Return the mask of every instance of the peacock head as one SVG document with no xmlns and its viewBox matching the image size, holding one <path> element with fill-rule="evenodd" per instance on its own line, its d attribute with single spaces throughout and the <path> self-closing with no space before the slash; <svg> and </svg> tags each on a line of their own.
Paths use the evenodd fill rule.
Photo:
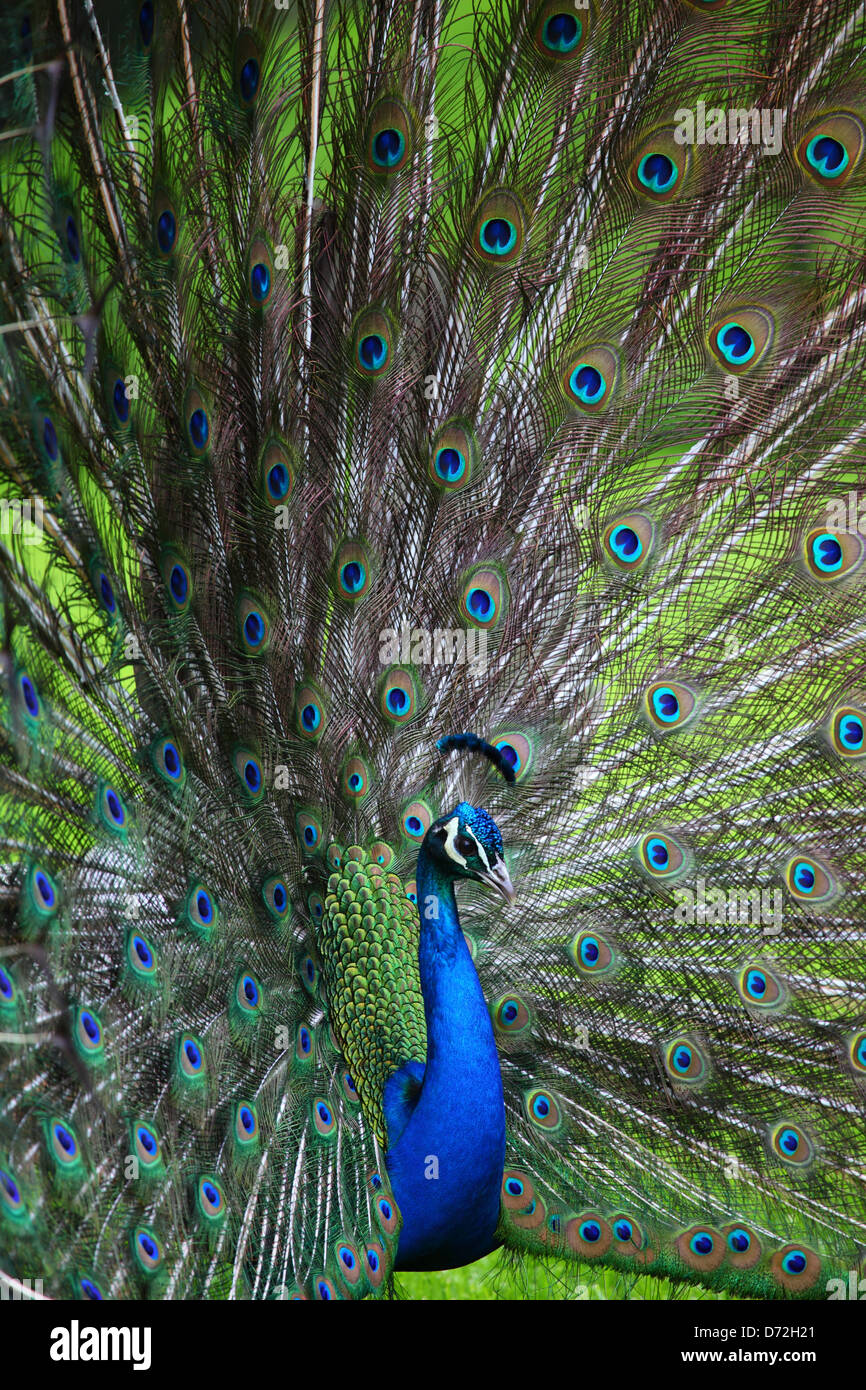
<svg viewBox="0 0 866 1390">
<path fill-rule="evenodd" d="M 450 877 L 473 879 L 495 889 L 508 902 L 514 901 L 516 895 L 504 859 L 502 835 L 496 823 L 486 810 L 461 801 L 453 811 L 434 822 L 427 832 L 422 847 L 434 862 L 447 872 Z"/>
</svg>

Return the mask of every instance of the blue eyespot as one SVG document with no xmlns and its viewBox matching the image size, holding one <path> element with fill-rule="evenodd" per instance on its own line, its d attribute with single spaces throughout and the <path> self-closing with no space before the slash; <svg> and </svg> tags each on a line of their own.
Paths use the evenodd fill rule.
<svg viewBox="0 0 866 1390">
<path fill-rule="evenodd" d="M 321 715 L 317 705 L 310 703 L 303 707 L 301 714 L 301 721 L 305 729 L 311 732 L 315 731 L 318 727 L 321 721 Z"/>
<path fill-rule="evenodd" d="M 597 940 L 591 937 L 584 937 L 581 942 L 580 947 L 580 956 L 583 963 L 589 966 L 594 965 L 598 960 L 600 952 Z"/>
<path fill-rule="evenodd" d="M 836 178 L 848 167 L 849 157 L 843 143 L 829 135 L 820 135 L 813 138 L 807 146 L 806 156 L 810 165 L 825 178 Z"/>
<path fill-rule="evenodd" d="M 573 50 L 579 42 L 582 35 L 582 23 L 574 16 L 567 13 L 559 13 L 553 15 L 546 20 L 543 27 L 542 34 L 544 45 L 552 52 L 560 54 L 567 54 Z"/>
<path fill-rule="evenodd" d="M 652 838 L 647 842 L 646 849 L 647 858 L 653 868 L 657 870 L 662 870 L 667 867 L 669 860 L 669 853 L 666 845 L 663 840 L 656 838 Z"/>
<path fill-rule="evenodd" d="M 262 776 L 260 767 L 254 759 L 247 759 L 244 765 L 243 773 L 245 783 L 250 791 L 254 793 L 258 791 L 262 783 Z"/>
<path fill-rule="evenodd" d="M 366 571 L 362 563 L 358 561 L 350 561 L 341 568 L 340 573 L 341 584 L 348 593 L 353 594 L 363 588 L 366 581 Z"/>
<path fill-rule="evenodd" d="M 633 1236 L 633 1228 L 632 1223 L 625 1219 L 621 1219 L 616 1222 L 614 1226 L 614 1232 L 616 1239 L 622 1242 L 627 1242 L 632 1240 Z"/>
<path fill-rule="evenodd" d="M 156 1154 L 158 1150 L 158 1145 L 154 1135 L 149 1129 L 140 1125 L 136 1132 L 137 1143 L 144 1149 L 147 1154 L 152 1156 Z"/>
<path fill-rule="evenodd" d="M 37 871 L 34 876 L 34 884 L 42 906 L 47 909 L 51 908 L 55 905 L 56 899 L 56 893 L 53 884 L 46 874 L 42 871 Z"/>
<path fill-rule="evenodd" d="M 97 1284 L 92 1280 L 86 1277 L 82 1277 L 79 1282 L 80 1289 L 83 1296 L 92 1301 L 103 1301 L 103 1296 Z"/>
<path fill-rule="evenodd" d="M 118 378 L 115 383 L 112 397 L 115 414 L 121 423 L 127 423 L 130 413 L 130 402 L 126 392 L 126 387 L 125 383 L 122 379 Z"/>
<path fill-rule="evenodd" d="M 712 1253 L 714 1246 L 714 1242 L 711 1236 L 706 1231 L 701 1231 L 693 1235 L 689 1243 L 689 1247 L 694 1254 L 701 1256 L 706 1256 Z"/>
<path fill-rule="evenodd" d="M 366 1252 L 368 1264 L 370 1269 L 374 1274 L 378 1272 L 380 1264 L 379 1256 L 375 1250 L 370 1249 Z"/>
<path fill-rule="evenodd" d="M 740 1227 L 728 1233 L 727 1239 L 727 1243 L 730 1249 L 734 1252 L 740 1254 L 747 1252 L 750 1248 L 752 1243 L 750 1235 Z"/>
<path fill-rule="evenodd" d="M 178 606 L 182 606 L 186 601 L 189 591 L 189 579 L 184 566 L 176 562 L 170 571 L 169 586 L 172 596 Z"/>
<path fill-rule="evenodd" d="M 666 154 L 659 152 L 650 152 L 640 160 L 637 172 L 640 183 L 648 190 L 653 193 L 663 193 L 669 191 L 674 185 L 679 175 L 679 171 L 673 160 Z"/>
<path fill-rule="evenodd" d="M 679 718 L 680 708 L 679 700 L 673 690 L 665 687 L 653 691 L 653 707 L 658 718 L 666 723 L 676 722 Z"/>
<path fill-rule="evenodd" d="M 590 1244 L 597 1242 L 601 1237 L 601 1228 L 597 1222 L 590 1220 L 582 1223 L 579 1229 L 581 1239 Z"/>
<path fill-rule="evenodd" d="M 793 870 L 793 881 L 799 892 L 806 894 L 810 893 L 814 889 L 816 878 L 815 872 L 811 865 L 805 862 L 801 862 L 796 864 Z"/>
<path fill-rule="evenodd" d="M 214 917 L 214 911 L 212 901 L 209 894 L 203 889 L 200 889 L 196 895 L 196 907 L 198 915 L 202 923 L 206 925 L 212 922 Z"/>
<path fill-rule="evenodd" d="M 682 1045 L 673 1051 L 671 1060 L 673 1065 L 677 1071 L 684 1073 L 688 1071 L 692 1062 L 692 1054 L 690 1049 L 684 1045 Z"/>
<path fill-rule="evenodd" d="M 332 1114 L 328 1107 L 325 1103 L 320 1101 L 317 1105 L 317 1113 L 323 1125 L 330 1125 L 332 1122 Z"/>
<path fill-rule="evenodd" d="M 284 463 L 280 462 L 275 464 L 267 472 L 267 486 L 269 494 L 274 501 L 282 501 L 288 494 L 291 480 L 288 469 Z"/>
<path fill-rule="evenodd" d="M 149 947 L 142 937 L 135 935 L 132 940 L 133 949 L 141 965 L 146 969 L 150 969 L 154 962 L 153 954 Z"/>
<path fill-rule="evenodd" d="M 239 1119 L 242 1127 L 247 1134 L 254 1133 L 256 1126 L 255 1118 L 249 1106 L 242 1105 L 239 1110 Z"/>
<path fill-rule="evenodd" d="M 15 991 L 12 979 L 4 968 L 0 965 L 0 997 L 8 1003 L 13 999 Z"/>
<path fill-rule="evenodd" d="M 495 607 L 493 598 L 487 590 L 480 588 L 471 588 L 466 599 L 467 607 L 471 615 L 484 623 L 492 616 Z"/>
<path fill-rule="evenodd" d="M 634 563 L 641 555 L 644 547 L 638 535 L 632 528 L 625 526 L 619 526 L 614 529 L 610 536 L 609 543 L 616 556 L 625 563 Z"/>
<path fill-rule="evenodd" d="M 520 771 L 521 764 L 519 755 L 514 747 L 509 742 L 501 741 L 496 744 L 496 747 L 502 756 L 504 762 L 516 772 Z"/>
<path fill-rule="evenodd" d="M 368 371 L 380 371 L 386 363 L 388 356 L 388 345 L 382 334 L 365 334 L 360 340 L 358 348 L 358 355 L 361 366 Z"/>
<path fill-rule="evenodd" d="M 50 461 L 56 461 L 59 453 L 59 445 L 56 430 L 53 422 L 50 416 L 43 417 L 43 427 L 42 440 L 45 451 Z"/>
<path fill-rule="evenodd" d="M 737 366 L 747 363 L 755 355 L 756 349 L 755 342 L 751 334 L 741 325 L 735 322 L 731 322 L 722 326 L 716 336 L 716 343 L 721 354 L 727 362 Z"/>
<path fill-rule="evenodd" d="M 261 614 L 254 610 L 248 613 L 244 621 L 244 634 L 250 646 L 254 648 L 260 645 L 265 635 L 265 624 Z"/>
<path fill-rule="evenodd" d="M 467 465 L 466 459 L 460 450 L 452 447 L 446 447 L 438 450 L 435 456 L 434 466 L 437 474 L 444 482 L 453 483 L 458 481 L 464 476 Z"/>
<path fill-rule="evenodd" d="M 98 1042 L 101 1037 L 101 1031 L 97 1023 L 92 1014 L 87 1011 L 82 1011 L 81 1018 L 82 1025 L 89 1038 L 94 1042 Z"/>
<path fill-rule="evenodd" d="M 252 267 L 250 278 L 250 286 L 253 297 L 260 302 L 264 301 L 268 296 L 271 284 L 271 276 L 269 267 L 260 261 Z"/>
<path fill-rule="evenodd" d="M 192 413 L 189 419 L 189 432 L 194 447 L 198 450 L 204 449 L 208 441 L 209 435 L 209 423 L 207 413 L 202 407 L 198 407 Z"/>
<path fill-rule="evenodd" d="M 863 746 L 864 738 L 864 728 L 862 722 L 858 716 L 849 715 L 840 721 L 839 736 L 844 747 L 853 750 L 859 749 Z"/>
<path fill-rule="evenodd" d="M 148 49 L 152 41 L 155 25 L 154 5 L 151 0 L 144 0 L 139 13 L 139 30 L 143 46 Z"/>
<path fill-rule="evenodd" d="M 259 991 L 257 985 L 251 976 L 247 975 L 242 978 L 241 986 L 244 995 L 251 1007 L 255 1007 L 259 1001 Z"/>
<path fill-rule="evenodd" d="M 138 1244 L 145 1257 L 150 1261 L 155 1262 L 159 1257 L 160 1251 L 157 1243 L 152 1236 L 145 1232 L 139 1232 L 138 1237 Z"/>
<path fill-rule="evenodd" d="M 67 1127 L 60 1123 L 55 1123 L 53 1130 L 54 1139 L 59 1147 L 68 1158 L 74 1158 L 78 1151 L 78 1147 L 74 1136 Z"/>
<path fill-rule="evenodd" d="M 7 1172 L 0 1170 L 0 1187 L 11 1204 L 18 1206 L 21 1202 L 21 1198 L 19 1188 L 12 1178 Z"/>
<path fill-rule="evenodd" d="M 34 685 L 30 678 L 25 674 L 21 674 L 19 684 L 21 692 L 27 711 L 31 718 L 37 718 L 40 712 L 39 699 Z"/>
<path fill-rule="evenodd" d="M 70 258 L 74 263 L 78 263 L 81 257 L 79 234 L 76 222 L 73 216 L 69 215 L 66 220 L 65 227 L 65 231 L 66 247 Z"/>
<path fill-rule="evenodd" d="M 100 596 L 103 604 L 107 611 L 112 615 L 116 610 L 116 601 L 113 589 L 110 582 L 104 572 L 100 572 L 98 576 L 98 583 Z"/>
<path fill-rule="evenodd" d="M 372 142 L 373 161 L 379 166 L 385 169 L 391 169 L 402 160 L 406 147 L 405 137 L 398 129 L 388 128 L 378 132 Z"/>
<path fill-rule="evenodd" d="M 506 1192 L 511 1196 L 516 1197 L 522 1196 L 525 1190 L 525 1185 L 521 1179 L 514 1177 L 509 1177 L 505 1183 Z"/>
<path fill-rule="evenodd" d="M 746 980 L 746 989 L 750 996 L 758 1000 L 764 999 L 767 989 L 767 979 L 765 974 L 761 971 L 755 969 L 747 971 Z"/>
<path fill-rule="evenodd" d="M 184 1043 L 184 1052 L 190 1066 L 193 1071 L 200 1071 L 203 1061 L 201 1052 L 196 1043 L 189 1039 Z"/>
<path fill-rule="evenodd" d="M 170 253 L 175 244 L 177 229 L 176 220 L 173 212 L 169 209 L 165 209 L 160 215 L 157 222 L 157 240 L 160 250 L 166 255 Z"/>
<path fill-rule="evenodd" d="M 607 386 L 604 378 L 597 368 L 587 364 L 579 364 L 571 373 L 569 379 L 569 386 L 575 397 L 585 404 L 591 405 L 596 403 L 604 396 Z"/>
<path fill-rule="evenodd" d="M 841 569 L 843 561 L 843 549 L 837 536 L 832 533 L 821 533 L 814 537 L 811 544 L 812 555 L 816 568 L 823 573 L 831 573 Z"/>
<path fill-rule="evenodd" d="M 783 1130 L 778 1139 L 779 1146 L 789 1154 L 795 1154 L 800 1144 L 800 1137 L 796 1131 L 790 1128 Z"/>
<path fill-rule="evenodd" d="M 480 231 L 480 240 L 483 251 L 495 256 L 503 256 L 509 253 L 517 243 L 518 231 L 516 226 L 506 218 L 495 217 L 486 220 L 482 223 Z"/>
<path fill-rule="evenodd" d="M 219 1209 L 222 1204 L 222 1196 L 214 1184 L 205 1181 L 202 1188 L 203 1195 L 212 1208 Z"/>
<path fill-rule="evenodd" d="M 518 1017 L 519 1011 L 518 1005 L 513 1001 L 508 1001 L 504 1006 L 502 1012 L 502 1018 L 507 1023 L 513 1022 Z"/>
<path fill-rule="evenodd" d="M 163 747 L 162 754 L 162 760 L 164 769 L 168 776 L 173 780 L 178 780 L 182 772 L 182 763 L 179 752 L 175 745 L 170 742 L 166 742 Z"/>
<path fill-rule="evenodd" d="M 312 1045 L 310 1034 L 307 1028 L 301 1027 L 299 1035 L 299 1044 L 301 1052 L 306 1056 L 310 1053 Z"/>
<path fill-rule="evenodd" d="M 393 714 L 398 715 L 404 713 L 408 706 L 409 702 L 409 698 L 406 692 L 399 687 L 395 686 L 388 691 L 386 698 L 386 703 L 389 709 Z"/>
<path fill-rule="evenodd" d="M 782 1259 L 782 1267 L 786 1273 L 793 1275 L 801 1274 L 806 1268 L 808 1262 L 805 1254 L 799 1250 L 789 1251 Z"/>
<path fill-rule="evenodd" d="M 532 1104 L 532 1111 L 536 1118 L 543 1120 L 550 1114 L 550 1104 L 548 1099 L 544 1094 L 536 1096 Z"/>
<path fill-rule="evenodd" d="M 250 57 L 244 64 L 240 73 L 240 86 L 242 98 L 246 103 L 250 103 L 254 98 L 258 89 L 260 73 L 259 65 L 255 58 Z"/>
</svg>

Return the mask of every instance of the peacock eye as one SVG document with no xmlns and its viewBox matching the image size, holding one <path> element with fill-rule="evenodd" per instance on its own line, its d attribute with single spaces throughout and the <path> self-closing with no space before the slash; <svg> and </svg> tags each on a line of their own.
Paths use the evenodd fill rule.
<svg viewBox="0 0 866 1390">
<path fill-rule="evenodd" d="M 469 837 L 465 835 L 460 835 L 456 838 L 455 845 L 457 850 L 464 858 L 473 853 L 475 846 L 473 840 Z"/>
</svg>

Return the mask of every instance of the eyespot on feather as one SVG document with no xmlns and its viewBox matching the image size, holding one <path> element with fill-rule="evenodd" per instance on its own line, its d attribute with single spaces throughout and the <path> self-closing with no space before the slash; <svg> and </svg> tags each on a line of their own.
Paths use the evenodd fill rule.
<svg viewBox="0 0 866 1390">
<path fill-rule="evenodd" d="M 371 309 L 362 313 L 357 319 L 353 333 L 353 363 L 356 370 L 361 376 L 371 380 L 383 376 L 391 370 L 396 344 L 396 327 L 389 315 L 382 310 Z"/>
<path fill-rule="evenodd" d="M 696 708 L 697 698 L 693 689 L 684 683 L 673 681 L 657 681 L 648 686 L 644 694 L 644 711 L 651 725 L 662 733 L 681 727 L 692 717 Z"/>
<path fill-rule="evenodd" d="M 605 556 L 620 570 L 635 570 L 641 568 L 650 556 L 655 540 L 655 528 L 650 518 L 640 513 L 629 513 L 608 524 L 603 535 L 603 544 Z"/>
<path fill-rule="evenodd" d="M 541 56 L 558 65 L 565 65 L 575 60 L 585 47 L 593 25 L 593 14 L 588 2 L 578 9 L 566 0 L 547 0 L 536 9 L 532 22 L 532 33 L 535 46 Z"/>
<path fill-rule="evenodd" d="M 658 831 L 641 837 L 636 848 L 639 865 L 650 877 L 656 879 L 673 878 L 682 872 L 688 865 L 688 858 L 684 847 L 671 833 Z"/>
<path fill-rule="evenodd" d="M 607 344 L 588 345 L 569 355 L 561 370 L 560 385 L 564 397 L 570 406 L 588 414 L 598 413 L 607 408 L 619 382 L 621 369 L 619 356 L 615 349 Z"/>
<path fill-rule="evenodd" d="M 721 1233 L 709 1226 L 699 1224 L 691 1227 L 680 1235 L 675 1242 L 675 1247 L 682 1261 L 692 1269 L 707 1273 L 715 1271 L 726 1258 L 727 1244 Z"/>
<path fill-rule="evenodd" d="M 751 371 L 765 358 L 773 343 L 775 330 L 774 318 L 768 309 L 758 306 L 744 306 L 714 322 L 709 331 L 709 347 L 715 360 L 725 373 L 739 375 Z"/>
<path fill-rule="evenodd" d="M 501 188 L 493 190 L 482 198 L 476 210 L 472 223 L 471 246 L 476 259 L 490 268 L 501 268 L 514 262 L 520 256 L 526 233 L 526 219 L 524 211 L 517 197 L 508 189 Z"/>
<path fill-rule="evenodd" d="M 445 493 L 459 491 L 470 483 L 479 461 L 478 450 L 474 435 L 466 422 L 455 418 L 447 422 L 438 430 L 432 441 L 428 464 L 428 475 L 433 484 Z"/>
<path fill-rule="evenodd" d="M 838 890 L 837 880 L 828 867 L 806 853 L 791 857 L 785 869 L 784 878 L 786 888 L 794 899 L 802 902 L 821 904 L 826 903 L 834 898 Z"/>
<path fill-rule="evenodd" d="M 675 128 L 666 126 L 658 129 L 643 141 L 632 157 L 628 167 L 628 179 L 631 186 L 641 199 L 657 204 L 667 203 L 681 196 L 687 188 L 694 158 L 693 149 L 687 144 L 677 142 Z"/>
<path fill-rule="evenodd" d="M 796 147 L 796 156 L 801 166 L 814 184 L 830 190 L 838 189 L 844 186 L 860 164 L 866 142 L 866 130 L 862 121 L 850 111 L 830 112 L 811 125 Z"/>
<path fill-rule="evenodd" d="M 803 541 L 803 552 L 806 570 L 810 578 L 822 584 L 834 583 L 852 574 L 860 565 L 866 552 L 866 542 L 859 532 L 843 532 L 820 526 L 808 532 Z"/>
<path fill-rule="evenodd" d="M 378 176 L 387 178 L 403 171 L 409 163 L 413 147 L 412 123 L 408 109 L 398 97 L 385 96 L 375 103 L 370 115 L 365 135 L 365 154 L 368 171 Z"/>
</svg>

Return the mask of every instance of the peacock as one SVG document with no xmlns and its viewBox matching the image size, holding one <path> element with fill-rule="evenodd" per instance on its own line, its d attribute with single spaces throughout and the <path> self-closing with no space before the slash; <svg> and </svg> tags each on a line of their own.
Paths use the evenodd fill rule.
<svg viewBox="0 0 866 1390">
<path fill-rule="evenodd" d="M 607 1270 L 623 1298 L 646 1276 L 743 1297 L 824 1299 L 860 1274 L 866 1243 L 866 494 L 866 7 L 852 0 L 35 0 L 3 6 L 0 96 L 0 1264 L 5 1282 L 59 1299 L 341 1299 L 393 1295 L 400 1271 L 456 1269 L 489 1254 Z"/>
</svg>

